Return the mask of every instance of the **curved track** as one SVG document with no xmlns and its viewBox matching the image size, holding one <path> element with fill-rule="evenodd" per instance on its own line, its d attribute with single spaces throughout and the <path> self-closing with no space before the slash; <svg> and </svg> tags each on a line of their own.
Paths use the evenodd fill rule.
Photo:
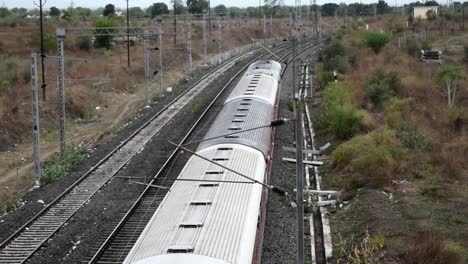
<svg viewBox="0 0 468 264">
<path fill-rule="evenodd" d="M 237 60 L 247 57 L 256 51 L 252 51 L 246 54 L 235 57 L 223 63 L 208 73 L 193 85 L 172 101 L 157 113 L 119 145 L 42 210 L 2 243 L 0 246 L 0 263 L 22 263 L 27 260 L 74 215 L 84 204 L 114 176 L 183 108 L 186 105 L 208 85 L 230 68 L 235 65 Z"/>
<path fill-rule="evenodd" d="M 88 263 L 122 263 L 125 258 L 144 229 L 175 180 L 177 175 L 172 175 L 172 177 L 163 176 L 163 173 L 169 168 L 177 154 L 178 150 L 176 148 L 171 154 L 164 164 L 152 179 L 141 195 L 130 209 L 115 227 L 104 242 L 100 246 L 96 253 Z M 246 65 L 230 79 L 228 83 L 223 87 L 204 111 L 192 127 L 179 144 L 184 144 L 199 124 L 218 99 L 231 84 L 249 65 Z M 288 51 L 281 59 L 283 59 L 292 53 Z M 279 52 L 288 48 L 279 48 L 274 52 Z M 307 43 L 301 47 L 308 47 Z M 257 59 L 265 55 L 260 55 Z M 158 185 L 158 189 L 153 187 Z"/>
</svg>

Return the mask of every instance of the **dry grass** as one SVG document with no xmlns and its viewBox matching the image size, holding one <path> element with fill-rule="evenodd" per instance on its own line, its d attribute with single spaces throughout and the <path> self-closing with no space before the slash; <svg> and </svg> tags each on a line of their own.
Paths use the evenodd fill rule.
<svg viewBox="0 0 468 264">
<path fill-rule="evenodd" d="M 411 264 L 464 264 L 464 257 L 454 252 L 446 249 L 443 236 L 439 233 L 435 231 L 431 230 L 432 231 L 427 231 L 421 234 L 417 240 L 414 247 L 410 251 L 406 260 L 406 263 Z"/>
</svg>

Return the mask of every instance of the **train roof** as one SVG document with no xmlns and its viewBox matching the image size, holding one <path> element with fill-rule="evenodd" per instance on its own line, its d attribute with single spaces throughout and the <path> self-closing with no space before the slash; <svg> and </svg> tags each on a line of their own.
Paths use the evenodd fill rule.
<svg viewBox="0 0 468 264">
<path fill-rule="evenodd" d="M 189 260 L 194 254 L 220 260 L 207 262 L 212 264 L 231 263 L 251 263 L 253 258 L 258 214 L 259 215 L 262 186 L 217 165 L 204 160 L 196 156 L 192 156 L 187 163 L 177 179 L 206 180 L 201 182 L 193 181 L 176 181 L 149 222 L 126 258 L 124 263 L 148 263 L 152 260 L 161 259 L 168 263 L 187 263 L 178 260 Z M 237 144 L 224 144 L 206 148 L 197 153 L 201 155 L 263 183 L 265 176 L 266 164 L 262 154 L 257 150 Z M 195 258 L 192 263 L 198 263 Z M 188 254 L 186 258 L 181 254 Z"/>
<path fill-rule="evenodd" d="M 254 74 L 252 75 L 244 76 L 238 83 L 228 98 L 227 97 L 226 103 L 233 100 L 237 99 L 246 98 L 255 98 L 263 100 L 272 105 L 275 105 L 277 90 L 279 85 L 277 80 L 273 77 L 267 75 L 261 74 Z"/>
<path fill-rule="evenodd" d="M 211 126 L 204 138 L 206 141 L 201 142 L 197 150 L 200 150 L 218 144 L 239 144 L 251 147 L 257 149 L 262 152 L 266 160 L 271 144 L 271 128 L 269 127 L 243 132 L 245 130 L 269 124 L 273 120 L 274 108 L 271 104 L 263 100 L 259 100 L 256 98 L 250 98 L 246 97 L 230 101 L 225 105 Z M 206 139 L 229 134 L 235 132 L 242 132 L 237 134 L 215 138 L 210 140 Z"/>
</svg>

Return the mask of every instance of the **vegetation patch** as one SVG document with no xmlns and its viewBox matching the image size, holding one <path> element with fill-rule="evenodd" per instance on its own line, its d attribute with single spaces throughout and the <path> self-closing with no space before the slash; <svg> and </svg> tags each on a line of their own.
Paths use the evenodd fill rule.
<svg viewBox="0 0 468 264">
<path fill-rule="evenodd" d="M 66 174 L 74 170 L 77 166 L 83 159 L 83 154 L 79 148 L 74 146 L 67 147 L 63 156 L 58 153 L 48 161 L 43 164 L 42 173 L 42 180 L 43 184 L 47 184 L 52 182 Z"/>
<path fill-rule="evenodd" d="M 372 77 L 368 79 L 367 84 L 365 90 L 365 96 L 376 106 L 381 106 L 382 103 L 388 99 L 397 95 L 401 85 L 401 81 L 398 73 L 394 72 L 386 72 L 379 68 L 372 76 Z"/>
<path fill-rule="evenodd" d="M 331 83 L 326 87 L 324 96 L 325 102 L 325 112 L 328 128 L 338 139 L 346 139 L 352 137 L 355 132 L 360 128 L 363 118 L 363 114 L 354 106 L 350 89 L 351 83 L 341 82 L 339 83 Z"/>
<path fill-rule="evenodd" d="M 396 137 L 395 131 L 387 128 L 382 128 L 368 134 L 357 136 L 339 146 L 332 154 L 332 159 L 336 170 L 347 173 L 348 177 L 344 178 L 344 187 L 351 189 L 359 188 L 364 186 L 381 187 L 391 182 L 401 165 L 402 157 L 404 156 L 405 150 Z"/>
<path fill-rule="evenodd" d="M 363 41 L 365 42 L 368 47 L 372 49 L 375 53 L 379 53 L 384 46 L 389 42 L 390 42 L 391 38 L 390 36 L 384 33 L 376 32 L 364 32 L 362 36 Z"/>
</svg>

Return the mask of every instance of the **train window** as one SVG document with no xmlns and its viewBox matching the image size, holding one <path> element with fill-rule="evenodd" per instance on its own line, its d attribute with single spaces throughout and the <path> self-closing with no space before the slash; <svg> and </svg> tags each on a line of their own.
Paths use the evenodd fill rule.
<svg viewBox="0 0 468 264">
<path fill-rule="evenodd" d="M 211 160 L 216 161 L 227 161 L 230 159 L 226 158 L 214 158 Z"/>
<path fill-rule="evenodd" d="M 217 175 L 222 174 L 225 172 L 223 171 L 206 171 L 205 174 L 209 174 L 212 175 L 216 174 Z"/>
<path fill-rule="evenodd" d="M 180 248 L 176 247 L 172 247 L 167 250 L 168 253 L 189 253 L 193 252 L 193 247 Z"/>
<path fill-rule="evenodd" d="M 216 150 L 219 150 L 224 151 L 233 150 L 233 148 L 227 147 L 221 147 Z"/>
</svg>

